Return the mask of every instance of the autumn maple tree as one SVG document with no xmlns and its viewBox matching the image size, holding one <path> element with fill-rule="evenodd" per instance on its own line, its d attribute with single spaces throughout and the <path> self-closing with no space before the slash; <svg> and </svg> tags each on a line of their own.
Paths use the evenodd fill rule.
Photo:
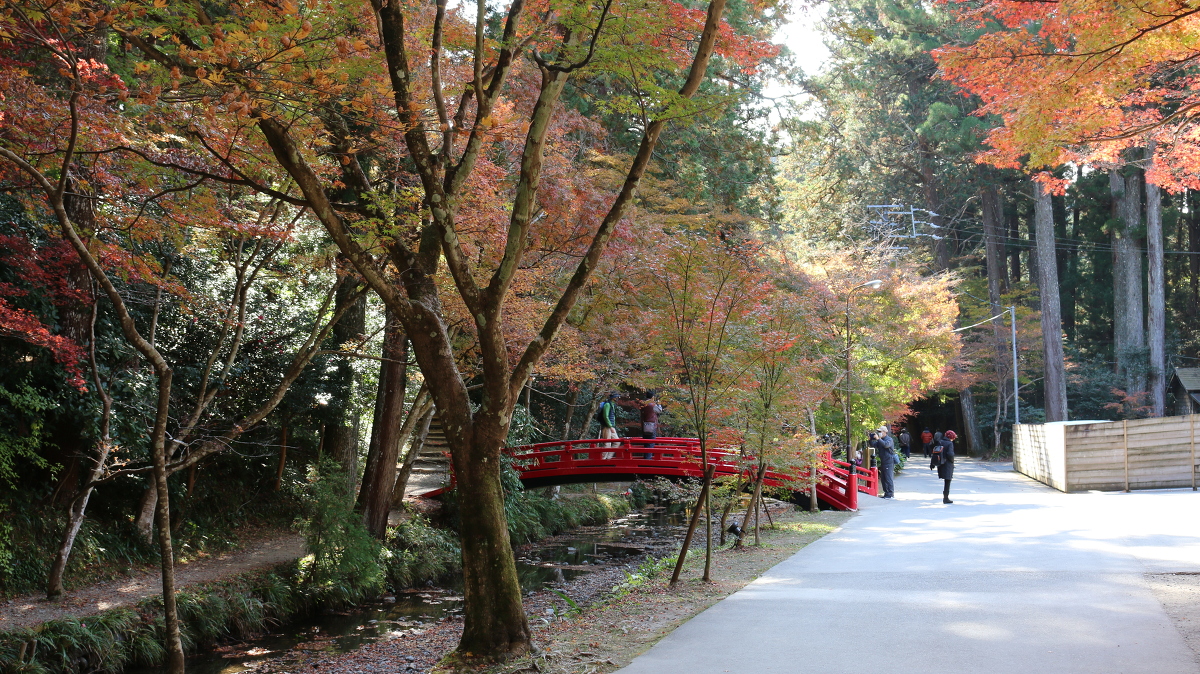
<svg viewBox="0 0 1200 674">
<path fill-rule="evenodd" d="M 662 358 L 654 368 L 670 387 L 685 419 L 699 439 L 703 471 L 701 491 L 670 582 L 677 584 L 701 510 L 709 513 L 711 504 L 711 485 L 714 466 L 709 462 L 712 444 L 736 406 L 736 393 L 745 385 L 759 345 L 750 337 L 751 323 L 763 320 L 770 311 L 765 303 L 771 292 L 767 277 L 758 269 L 755 242 L 731 238 L 725 242 L 713 232 L 682 230 L 664 236 L 658 258 L 647 265 L 647 279 L 643 287 L 655 316 L 652 333 Z M 712 517 L 705 517 L 706 554 L 703 580 L 711 581 Z"/>
<path fill-rule="evenodd" d="M 136 68 L 143 81 L 131 98 L 151 107 L 194 155 L 184 159 L 160 142 L 131 143 L 121 149 L 155 166 L 257 191 L 307 209 L 321 222 L 342 253 L 403 327 L 439 412 L 464 504 L 462 531 L 466 608 L 461 651 L 489 658 L 521 653 L 529 648 L 529 634 L 504 518 L 498 458 L 519 393 L 563 327 L 617 229 L 624 223 L 659 139 L 670 120 L 694 114 L 698 106 L 720 106 L 722 91 L 699 94 L 714 53 L 730 68 L 749 68 L 769 51 L 724 23 L 725 0 L 714 0 L 701 9 L 659 2 L 512 3 L 499 15 L 481 2 L 474 14 L 439 3 L 317 4 L 242 2 L 219 8 L 198 5 L 175 9 L 160 1 L 127 3 L 106 11 L 61 9 L 71 21 L 103 22 L 144 59 Z M 588 175 L 572 168 L 581 148 L 571 138 L 589 122 L 561 101 L 565 88 L 596 78 L 620 82 L 604 106 L 640 120 L 642 139 L 617 190 L 580 208 L 569 187 Z M 510 299 L 541 250 L 556 251 L 540 262 L 556 269 L 539 288 L 548 301 L 532 337 L 518 340 L 506 323 Z M 461 360 L 464 339 L 475 356 L 466 371 Z M 468 394 L 468 377 L 482 383 L 475 400 Z"/>
<path fill-rule="evenodd" d="M 984 100 L 981 114 L 997 114 L 1004 122 L 990 131 L 988 157 L 996 163 L 1013 166 L 1025 156 L 1028 167 L 1055 167 L 1068 162 L 1117 161 L 1122 150 L 1156 141 L 1155 167 L 1148 180 L 1167 187 L 1199 187 L 1194 168 L 1198 154 L 1193 132 L 1200 99 L 1190 66 L 1197 58 L 1193 45 L 1200 18 L 1189 4 L 1172 0 L 1138 3 L 1121 0 L 1066 0 L 1050 3 L 1030 3 L 1017 0 L 993 0 L 981 3 L 947 3 L 956 11 L 959 21 L 976 28 L 978 37 L 970 42 L 943 48 L 934 52 L 945 77 Z"/>
</svg>

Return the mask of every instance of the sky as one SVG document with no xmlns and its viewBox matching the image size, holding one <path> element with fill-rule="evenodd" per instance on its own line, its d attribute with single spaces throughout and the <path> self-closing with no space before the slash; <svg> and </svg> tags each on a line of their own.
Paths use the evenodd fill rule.
<svg viewBox="0 0 1200 674">
<path fill-rule="evenodd" d="M 776 42 L 787 46 L 796 56 L 798 63 L 809 76 L 818 72 L 829 54 L 821 35 L 816 26 L 826 13 L 827 5 L 822 4 L 815 7 L 793 7 L 790 13 L 789 23 L 785 24 L 777 34 Z"/>
<path fill-rule="evenodd" d="M 817 26 L 826 14 L 827 5 L 820 4 L 815 7 L 793 7 L 789 14 L 789 21 L 777 32 L 774 42 L 785 46 L 794 54 L 797 65 L 801 67 L 806 75 L 812 76 L 820 72 L 829 54 Z M 797 87 L 790 86 L 779 81 L 767 85 L 763 91 L 765 96 L 778 100 L 787 96 L 794 96 L 797 101 L 802 100 L 806 94 Z M 777 123 L 778 107 L 777 112 L 771 116 L 770 123 Z"/>
</svg>

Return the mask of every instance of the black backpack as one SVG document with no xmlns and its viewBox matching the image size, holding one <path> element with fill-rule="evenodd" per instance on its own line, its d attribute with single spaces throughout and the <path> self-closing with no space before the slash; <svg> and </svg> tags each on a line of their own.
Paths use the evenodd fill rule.
<svg viewBox="0 0 1200 674">
<path fill-rule="evenodd" d="M 607 423 L 608 419 L 606 412 L 606 405 L 612 404 L 606 401 L 600 405 L 596 412 L 595 419 L 602 427 Z"/>
</svg>

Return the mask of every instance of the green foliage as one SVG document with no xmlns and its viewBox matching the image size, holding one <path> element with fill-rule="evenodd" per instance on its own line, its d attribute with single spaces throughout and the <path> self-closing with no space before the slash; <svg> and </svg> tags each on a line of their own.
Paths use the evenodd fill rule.
<svg viewBox="0 0 1200 674">
<path fill-rule="evenodd" d="M 461 569 L 461 551 L 457 538 L 452 532 L 431 526 L 427 519 L 417 514 L 413 515 L 388 532 L 387 546 L 383 553 L 387 582 L 393 589 L 419 585 L 427 581 L 436 580 Z"/>
<path fill-rule="evenodd" d="M 542 539 L 582 525 L 599 524 L 628 513 L 631 508 L 631 498 L 592 494 L 574 495 L 553 499 L 524 489 L 517 472 L 512 466 L 512 458 L 506 455 L 502 457 L 501 482 L 505 496 L 505 512 L 510 538 L 516 544 Z M 444 503 L 451 528 L 458 530 L 459 506 L 457 489 L 444 495 Z"/>
<path fill-rule="evenodd" d="M 524 405 L 516 405 L 513 410 L 509 431 L 505 444 L 509 447 L 524 445 L 547 440 L 548 436 L 543 430 L 539 429 L 535 418 Z"/>
<path fill-rule="evenodd" d="M 44 412 L 57 406 L 56 402 L 45 396 L 26 382 L 21 382 L 12 391 L 0 384 L 0 400 L 7 404 L 0 405 L 0 478 L 12 486 L 17 477 L 16 468 L 17 461 L 24 460 L 39 468 L 48 468 L 48 461 L 38 452 L 44 440 Z"/>
<path fill-rule="evenodd" d="M 184 648 L 192 652 L 228 637 L 243 638 L 261 630 L 270 622 L 281 622 L 323 607 L 336 607 L 362 601 L 388 586 L 397 590 L 447 576 L 461 569 L 461 552 L 454 532 L 435 527 L 425 518 L 415 514 L 390 530 L 384 546 L 367 535 L 348 501 L 345 475 L 328 459 L 310 472 L 301 524 L 312 555 L 269 571 L 242 575 L 223 582 L 191 587 L 177 595 Z M 166 655 L 161 643 L 163 602 L 158 596 L 143 601 L 134 609 L 116 609 L 87 618 L 52 621 L 31 630 L 0 631 L 0 672 L 115 672 L 132 665 L 151 667 L 161 665 Z M 547 536 L 584 524 L 601 523 L 629 512 L 630 504 L 626 498 L 592 495 L 553 500 L 522 490 L 510 466 L 505 482 L 517 485 L 507 498 L 515 541 Z"/>
<path fill-rule="evenodd" d="M 583 610 L 581 606 L 577 602 L 564 592 L 550 587 L 551 592 L 561 598 L 568 606 L 567 614 L 581 614 Z"/>
<path fill-rule="evenodd" d="M 326 458 L 310 470 L 304 516 L 300 523 L 311 558 L 305 567 L 306 583 L 329 604 L 353 603 L 382 588 L 384 576 L 380 543 L 367 532 L 353 506 L 352 496 L 347 490 L 347 477 L 333 460 Z"/>
<path fill-rule="evenodd" d="M 676 482 L 663 477 L 655 477 L 648 481 L 637 480 L 633 488 L 635 501 L 640 499 L 643 504 L 649 503 L 670 508 L 674 506 L 689 506 L 696 501 L 702 488 L 702 482 L 697 478 L 685 478 Z M 717 487 L 718 491 L 724 487 L 727 491 L 731 491 L 733 487 L 725 487 L 725 482 Z"/>
<path fill-rule="evenodd" d="M 605 523 L 610 519 L 624 515 L 631 509 L 630 501 L 623 497 L 591 494 L 575 495 L 558 499 L 552 499 L 530 492 L 520 491 L 506 494 L 505 506 L 510 538 L 516 544 L 542 539 L 579 526 Z"/>
<path fill-rule="evenodd" d="M 670 556 L 659 558 L 648 556 L 633 572 L 626 572 L 625 580 L 614 586 L 610 593 L 611 597 L 616 598 L 624 595 L 636 588 L 650 582 L 668 570 L 672 569 L 677 561 L 677 556 Z"/>
</svg>

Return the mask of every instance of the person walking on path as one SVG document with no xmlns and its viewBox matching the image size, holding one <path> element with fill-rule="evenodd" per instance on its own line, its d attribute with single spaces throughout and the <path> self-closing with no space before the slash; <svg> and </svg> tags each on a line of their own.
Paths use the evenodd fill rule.
<svg viewBox="0 0 1200 674">
<path fill-rule="evenodd" d="M 936 468 L 939 478 L 944 480 L 943 499 L 943 504 L 953 504 L 949 497 L 950 486 L 954 471 L 954 441 L 958 435 L 952 430 L 948 430 L 933 449 L 930 467 L 931 471 Z"/>
<path fill-rule="evenodd" d="M 909 432 L 906 428 L 902 428 L 897 438 L 899 442 L 901 451 L 907 459 L 911 457 L 911 436 Z"/>
<path fill-rule="evenodd" d="M 933 435 L 929 428 L 925 428 L 921 434 L 920 438 L 923 445 L 923 450 L 925 458 L 930 458 L 933 441 Z"/>
<path fill-rule="evenodd" d="M 881 497 L 887 499 L 894 498 L 894 473 L 897 460 L 894 441 L 888 434 L 887 427 L 880 427 L 876 434 L 871 434 L 872 440 L 871 444 L 877 451 L 880 482 L 883 493 Z"/>
<path fill-rule="evenodd" d="M 663 409 L 662 405 L 655 401 L 652 394 L 641 406 L 642 438 L 648 440 L 652 440 L 657 437 L 658 427 L 658 418 Z M 653 453 L 647 453 L 644 458 L 653 459 Z M 652 449 L 655 445 L 652 443 L 648 443 L 644 446 Z"/>
</svg>

